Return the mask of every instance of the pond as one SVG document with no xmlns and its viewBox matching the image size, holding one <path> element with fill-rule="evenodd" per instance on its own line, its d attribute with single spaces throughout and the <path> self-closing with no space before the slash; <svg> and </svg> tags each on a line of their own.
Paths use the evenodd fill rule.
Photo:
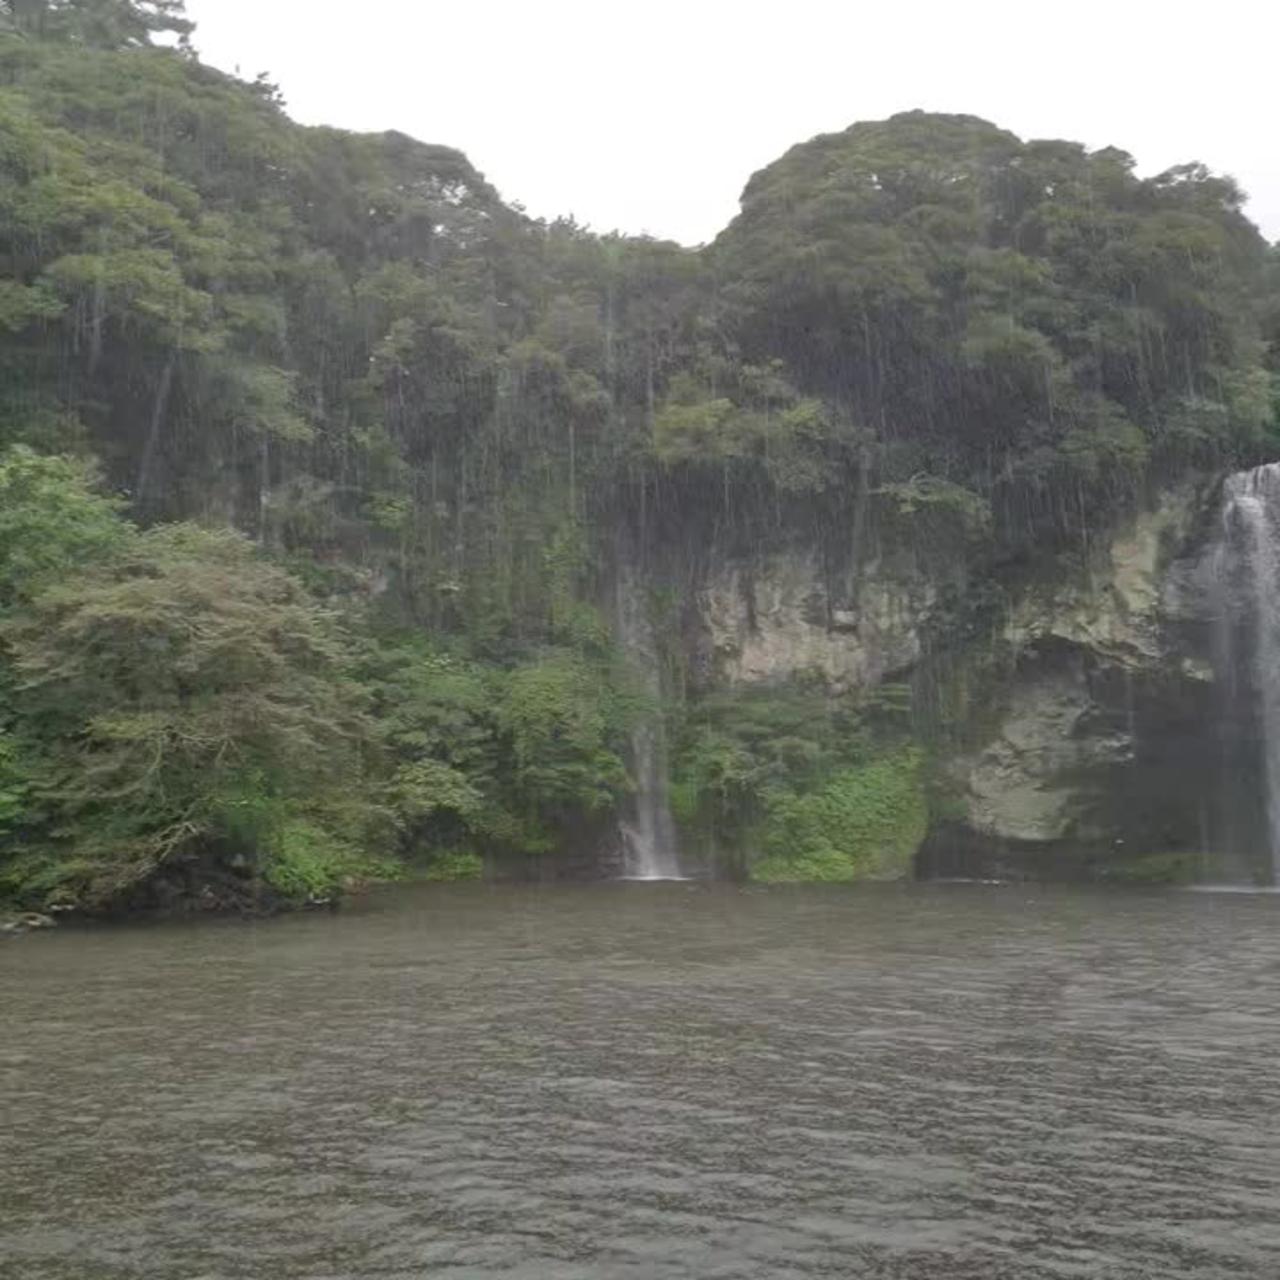
<svg viewBox="0 0 1280 1280">
<path fill-rule="evenodd" d="M 0 1273 L 35 1280 L 429 1277 L 690 1278 L 857 1276 L 936 1280 L 1060 1277 L 1275 1277 L 1280 1251 L 1280 900 L 1277 896 L 954 884 L 770 889 L 673 883 L 560 886 L 422 886 L 381 890 L 337 916 L 58 930 L 0 944 Z"/>
</svg>

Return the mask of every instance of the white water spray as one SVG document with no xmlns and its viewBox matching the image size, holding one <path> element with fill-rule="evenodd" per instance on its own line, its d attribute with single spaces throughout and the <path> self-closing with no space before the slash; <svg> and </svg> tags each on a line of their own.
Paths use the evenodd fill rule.
<svg viewBox="0 0 1280 1280">
<path fill-rule="evenodd" d="M 1232 686 L 1245 685 L 1259 741 L 1272 883 L 1280 882 L 1280 463 L 1273 463 L 1231 476 L 1224 485 L 1223 531 L 1216 568 L 1225 605 L 1222 614 L 1224 629 L 1223 657 Z"/>
<path fill-rule="evenodd" d="M 631 741 L 632 762 L 636 789 L 631 805 L 630 819 L 619 824 L 624 851 L 626 878 L 640 880 L 668 880 L 681 878 L 675 823 L 669 805 L 665 735 L 660 712 L 662 687 L 660 662 L 657 641 L 641 582 L 629 567 L 618 574 L 616 611 L 618 638 L 629 663 L 640 678 L 642 690 L 652 707 L 634 729 Z"/>
</svg>

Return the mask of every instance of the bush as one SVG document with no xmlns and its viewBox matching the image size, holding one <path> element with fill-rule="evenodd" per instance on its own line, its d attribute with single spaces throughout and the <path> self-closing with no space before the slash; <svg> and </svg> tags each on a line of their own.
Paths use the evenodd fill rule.
<svg viewBox="0 0 1280 1280">
<path fill-rule="evenodd" d="M 508 676 L 498 718 L 512 746 L 514 783 L 518 794 L 527 805 L 548 816 L 572 810 L 598 811 L 611 805 L 628 787 L 627 772 L 618 751 L 628 714 L 624 699 L 612 685 L 609 672 L 566 651 L 551 651 L 539 661 L 519 667 Z"/>
<path fill-rule="evenodd" d="M 927 830 L 928 813 L 921 776 L 921 756 L 918 750 L 907 747 L 864 766 L 843 770 L 812 791 L 780 793 L 771 804 L 763 826 L 762 841 L 765 855 L 752 869 L 753 878 L 763 881 L 849 881 L 876 875 L 899 875 L 905 873 Z"/>
<path fill-rule="evenodd" d="M 358 860 L 354 850 L 319 826 L 304 820 L 295 820 L 284 826 L 278 833 L 264 863 L 263 877 L 271 886 L 290 899 L 309 900 L 326 897 L 341 888 L 344 879 L 356 866 Z"/>
<path fill-rule="evenodd" d="M 266 882 L 287 898 L 296 901 L 311 901 L 330 898 L 360 881 L 398 879 L 400 867 L 389 860 L 372 858 L 313 819 L 296 818 L 288 821 L 276 832 L 265 858 L 263 875 Z"/>
<path fill-rule="evenodd" d="M 69 458 L 41 456 L 19 445 L 0 454 L 0 611 L 25 602 L 68 572 L 105 559 L 127 547 L 135 530 L 118 515 L 120 503 L 97 492 L 97 478 L 91 464 Z"/>
<path fill-rule="evenodd" d="M 0 833 L 15 822 L 22 816 L 28 792 L 27 780 L 21 768 L 19 751 L 11 736 L 0 727 Z"/>
<path fill-rule="evenodd" d="M 871 723 L 903 717 L 900 711 L 888 716 L 880 704 L 899 688 L 893 685 L 864 698 L 834 697 L 822 686 L 798 680 L 782 685 L 714 693 L 693 706 L 678 734 L 671 791 L 672 810 L 680 821 L 714 830 L 717 839 L 737 846 L 758 825 L 777 795 L 808 792 L 820 781 L 863 762 L 872 749 Z"/>
<path fill-rule="evenodd" d="M 289 575 L 265 562 L 242 535 L 175 524 L 136 535 L 112 560 L 87 566 L 40 593 L 0 630 L 13 667 L 12 713 L 28 746 L 29 807 L 38 826 L 26 843 L 67 864 L 56 890 L 84 906 L 107 906 L 173 865 L 251 865 L 289 897 L 328 892 L 349 860 L 314 822 L 291 828 L 284 816 L 315 808 L 314 797 L 361 799 L 361 747 L 368 733 L 360 691 L 348 680 L 346 642 L 333 617 L 315 604 Z M 43 859 L 42 884 L 52 870 Z"/>
<path fill-rule="evenodd" d="M 484 874 L 484 861 L 477 853 L 466 851 L 447 851 L 437 855 L 421 873 L 421 879 L 432 882 L 455 882 L 480 880 Z"/>
</svg>

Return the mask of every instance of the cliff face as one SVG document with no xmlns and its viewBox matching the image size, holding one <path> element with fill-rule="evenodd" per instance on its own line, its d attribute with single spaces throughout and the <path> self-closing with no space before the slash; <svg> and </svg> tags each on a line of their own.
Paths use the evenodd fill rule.
<svg viewBox="0 0 1280 1280">
<path fill-rule="evenodd" d="M 1084 846 L 1126 848 L 1131 840 L 1158 841 L 1173 848 L 1194 847 L 1199 833 L 1186 812 L 1146 813 L 1143 799 L 1173 787 L 1179 769 L 1212 752 L 1204 715 L 1211 672 L 1200 626 L 1206 605 L 1186 569 L 1199 556 L 1204 495 L 1190 486 L 1164 494 L 1152 508 L 1137 515 L 1096 551 L 1084 569 L 1032 593 L 1014 605 L 1004 637 L 1011 666 L 1008 683 L 997 701 L 996 728 L 982 747 L 955 760 L 951 767 L 964 795 L 964 820 L 970 830 L 993 841 L 1052 848 L 1071 841 Z M 1145 834 L 1134 823 L 1142 811 Z"/>
<path fill-rule="evenodd" d="M 820 554 L 812 548 L 769 554 L 755 563 L 726 562 L 713 569 L 696 597 L 698 666 L 729 687 L 770 683 L 816 674 L 836 693 L 876 686 L 892 674 L 908 672 L 922 657 L 924 636 L 937 600 L 937 585 L 911 563 L 876 561 L 850 567 L 834 579 L 824 572 Z"/>
<path fill-rule="evenodd" d="M 1218 483 L 1208 475 L 1160 493 L 1080 557 L 1065 558 L 1011 594 L 987 630 L 960 643 L 949 668 L 964 671 L 969 692 L 958 726 L 935 748 L 939 789 L 946 795 L 920 860 L 925 871 L 1045 875 L 1126 874 L 1134 859 L 1203 852 L 1212 821 L 1215 757 L 1210 626 L 1213 610 L 1208 550 L 1214 536 Z M 715 685 L 742 690 L 808 677 L 837 693 L 865 691 L 888 681 L 935 681 L 929 658 L 943 642 L 942 596 L 957 585 L 957 570 L 900 557 L 866 562 L 831 579 L 817 551 L 801 549 L 721 565 L 709 573 L 696 601 L 695 656 Z"/>
</svg>

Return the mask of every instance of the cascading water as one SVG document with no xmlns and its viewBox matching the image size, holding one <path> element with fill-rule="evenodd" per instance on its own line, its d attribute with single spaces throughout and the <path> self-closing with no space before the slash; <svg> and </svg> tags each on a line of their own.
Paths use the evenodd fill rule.
<svg viewBox="0 0 1280 1280">
<path fill-rule="evenodd" d="M 1280 463 L 1272 463 L 1229 477 L 1225 483 L 1222 528 L 1214 563 L 1216 589 L 1219 595 L 1217 657 L 1224 698 L 1224 753 L 1227 830 L 1235 829 L 1238 844 L 1240 826 L 1264 832 L 1266 863 L 1256 868 L 1274 884 L 1280 883 Z M 1262 803 L 1258 821 L 1248 822 L 1248 809 L 1258 809 L 1258 797 Z"/>
<path fill-rule="evenodd" d="M 617 576 L 616 624 L 619 642 L 627 659 L 640 678 L 641 687 L 652 708 L 637 725 L 631 739 L 632 764 L 636 789 L 631 801 L 629 819 L 620 824 L 626 878 L 641 880 L 682 879 L 674 820 L 669 805 L 665 735 L 659 709 L 662 690 L 661 669 L 657 640 L 638 575 L 626 566 Z"/>
</svg>

